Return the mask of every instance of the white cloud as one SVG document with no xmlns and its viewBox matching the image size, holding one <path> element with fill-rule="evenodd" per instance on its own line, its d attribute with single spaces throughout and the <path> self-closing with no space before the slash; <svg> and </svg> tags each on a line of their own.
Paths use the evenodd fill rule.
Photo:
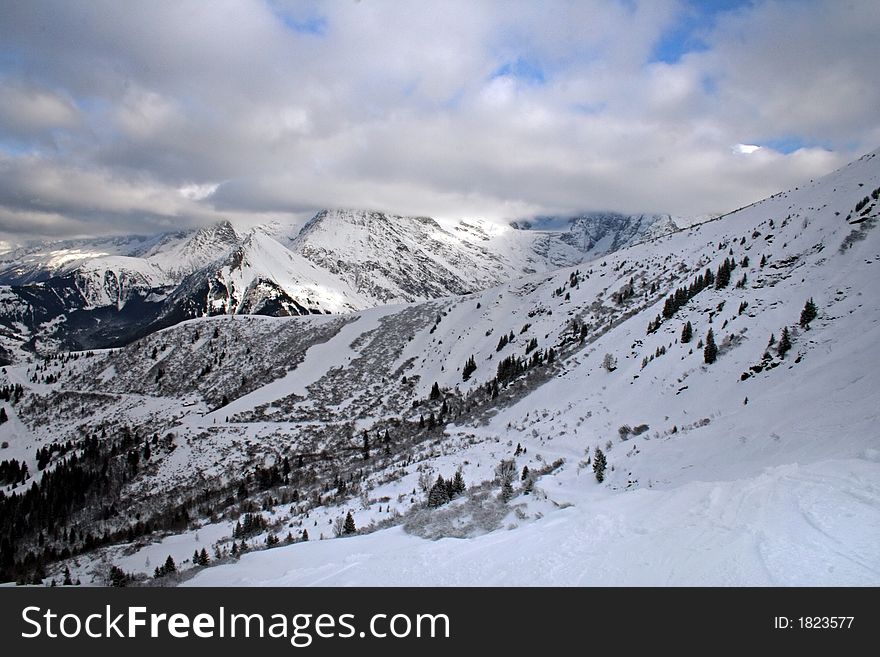
<svg viewBox="0 0 880 657">
<path fill-rule="evenodd" d="M 371 207 L 406 213 L 499 218 L 590 209 L 649 210 L 697 215 L 737 207 L 838 166 L 880 142 L 878 4 L 866 2 L 759 2 L 719 16 L 699 35 L 706 47 L 673 63 L 651 62 L 654 46 L 681 15 L 683 5 L 675 0 L 577 3 L 487 2 L 404 3 L 367 0 L 357 3 L 290 3 L 249 0 L 211 2 L 49 3 L 44 7 L 12 5 L 0 27 L 0 41 L 16 55 L 14 67 L 0 63 L 0 168 L 0 231 L 40 233 L 56 228 L 67 233 L 187 225 L 229 217 L 245 223 L 326 206 Z M 787 154 L 774 147 L 782 139 L 804 147 Z"/>
</svg>

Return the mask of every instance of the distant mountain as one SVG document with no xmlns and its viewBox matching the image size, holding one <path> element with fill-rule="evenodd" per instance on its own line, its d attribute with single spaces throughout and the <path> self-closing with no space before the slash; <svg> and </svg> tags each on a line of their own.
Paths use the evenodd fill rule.
<svg viewBox="0 0 880 657">
<path fill-rule="evenodd" d="M 678 230 L 682 227 L 681 222 L 666 214 L 639 214 L 631 215 L 612 212 L 593 212 L 573 216 L 559 217 L 538 217 L 531 220 L 515 221 L 510 224 L 515 228 L 521 230 L 551 232 L 559 235 L 559 239 L 576 249 L 587 259 L 604 255 L 647 239 L 653 239 Z"/>
<path fill-rule="evenodd" d="M 275 222 L 238 233 L 228 221 L 191 231 L 144 237 L 137 236 L 34 244 L 0 255 L 0 285 L 7 285 L 5 306 L 0 306 L 0 323 L 24 348 L 44 351 L 112 346 L 187 319 L 222 314 L 290 315 L 344 313 L 391 303 L 411 303 L 481 290 L 525 275 L 571 265 L 678 228 L 668 215 L 588 214 L 567 219 L 560 230 L 549 219 L 504 226 L 481 220 L 463 220 L 449 227 L 427 217 L 409 217 L 363 210 L 322 210 L 302 227 Z"/>
</svg>

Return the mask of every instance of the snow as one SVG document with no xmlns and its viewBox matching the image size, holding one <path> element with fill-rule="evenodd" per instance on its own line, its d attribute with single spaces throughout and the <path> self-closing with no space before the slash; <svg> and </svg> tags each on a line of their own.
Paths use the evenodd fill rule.
<svg viewBox="0 0 880 657">
<path fill-rule="evenodd" d="M 856 203 L 880 185 L 880 165 L 874 153 L 829 176 L 727 215 L 560 270 L 541 269 L 508 283 L 420 303 L 360 310 L 344 317 L 199 319 L 168 329 L 126 349 L 112 363 L 105 354 L 71 366 L 59 389 L 104 390 L 120 395 L 89 418 L 61 418 L 16 445 L 21 451 L 79 430 L 80 423 L 120 417 L 135 427 L 160 426 L 176 435 L 176 449 L 136 485 L 145 496 L 187 489 L 195 478 L 236 478 L 256 464 L 277 463 L 282 455 L 326 450 L 341 473 L 364 471 L 364 495 L 341 500 L 328 497 L 306 511 L 285 502 L 262 512 L 281 537 L 309 529 L 311 541 L 245 554 L 239 561 L 202 570 L 185 585 L 880 585 L 880 371 L 876 346 L 880 341 L 880 231 L 846 220 Z M 237 290 L 261 276 L 297 293 L 310 285 L 346 291 L 339 303 L 376 302 L 368 283 L 409 294 L 387 257 L 368 279 L 344 268 L 348 257 L 365 269 L 388 233 L 377 234 L 378 215 L 342 213 L 339 225 L 316 219 L 298 234 L 300 248 L 289 248 L 263 230 L 242 238 L 242 269 L 218 267 Z M 562 460 L 527 496 L 520 487 L 502 516 L 460 538 L 423 539 L 412 526 L 375 527 L 400 515 L 410 523 L 422 498 L 418 479 L 461 470 L 474 496 L 487 487 L 501 458 L 536 471 Z M 523 354 L 529 340 L 559 350 L 558 364 L 479 410 L 445 418 L 445 429 L 390 455 L 372 472 L 356 452 L 360 431 L 397 427 L 388 418 L 415 424 L 430 408 L 424 400 L 435 381 L 453 401 L 474 402 L 504 357 Z M 103 554 L 135 570 L 172 554 L 188 558 L 196 547 L 230 546 L 231 521 L 202 519 L 197 545 L 193 529 L 147 546 L 116 546 Z M 702 290 L 650 335 L 645 328 L 662 310 L 666 296 L 730 256 L 737 262 L 729 288 Z M 154 367 L 184 360 L 196 371 L 212 356 L 217 366 L 181 395 L 152 386 Z M 230 378 L 254 380 L 278 358 L 295 369 L 276 368 L 259 386 L 204 417 L 199 416 Z M 496 240 L 523 254 L 539 231 L 484 230 L 475 222 L 461 240 L 473 246 Z M 401 260 L 435 270 L 468 262 L 477 250 L 453 253 Z M 333 522 L 349 512 L 368 534 L 331 539 Z M 9 381 L 21 381 L 33 396 L 57 389 L 30 383 L 24 364 L 7 368 Z M 711 327 L 720 348 L 717 362 L 706 366 L 698 344 Z M 610 463 L 604 483 L 597 482 L 587 461 L 601 447 Z M 786 326 L 792 334 L 792 351 L 782 359 L 767 344 Z M 813 298 L 821 311 L 808 330 L 797 326 L 806 299 Z M 589 326 L 583 345 L 570 341 L 572 319 Z M 469 501 L 460 500 L 443 509 L 462 523 Z M 621 304 L 612 297 L 633 279 L 636 294 Z M 462 379 L 461 365 L 473 355 L 478 368 L 467 382 Z M 339 261 L 306 258 L 306 244 Z M 694 340 L 680 344 L 681 326 L 692 322 Z M 613 372 L 601 367 L 606 352 L 618 360 Z M 620 433 L 623 425 L 647 427 L 638 435 Z M 499 337 L 513 332 L 514 341 L 498 351 Z M 389 231 L 403 229 L 405 218 L 391 218 Z M 436 234 L 438 226 L 424 219 L 424 235 Z M 163 347 L 157 362 L 148 355 L 155 346 Z"/>
<path fill-rule="evenodd" d="M 354 316 L 327 342 L 316 344 L 307 350 L 304 361 L 286 375 L 260 388 L 254 392 L 236 399 L 229 404 L 208 415 L 209 419 L 215 417 L 232 415 L 265 404 L 274 402 L 291 395 L 308 397 L 308 386 L 320 379 L 328 371 L 338 368 L 344 368 L 358 353 L 350 346 L 360 336 L 379 327 L 380 319 L 396 311 L 396 306 L 386 306 L 381 308 L 371 309 Z"/>
<path fill-rule="evenodd" d="M 874 365 L 880 334 L 880 298 L 872 269 L 880 264 L 880 242 L 876 233 L 841 254 L 837 249 L 851 228 L 843 219 L 856 200 L 879 184 L 880 172 L 868 159 L 799 191 L 783 194 L 733 215 L 662 239 L 611 254 L 571 299 L 615 291 L 630 275 L 613 272 L 616 264 L 662 262 L 664 252 L 676 255 L 666 271 L 676 272 L 676 262 L 701 263 L 670 286 L 684 285 L 707 266 L 714 269 L 733 247 L 737 261 L 749 254 L 751 266 L 734 270 L 734 281 L 746 270 L 751 283 L 745 289 L 705 290 L 653 335 L 645 336 L 645 325 L 662 307 L 662 301 L 616 326 L 566 363 L 565 370 L 510 407 L 500 409 L 484 427 L 446 426 L 448 444 L 470 435 L 477 438 L 432 461 L 433 472 L 447 472 L 464 462 L 468 482 L 491 477 L 491 466 L 506 454 L 504 445 L 522 444 L 530 456 L 517 458 L 517 468 L 565 457 L 563 469 L 537 482 L 555 509 L 532 514 L 533 501 L 520 494 L 501 528 L 473 538 L 426 541 L 395 527 L 355 537 L 305 543 L 244 555 L 238 562 L 203 571 L 186 585 L 801 585 L 877 586 L 880 580 L 880 372 Z M 416 357 L 422 395 L 434 381 L 467 389 L 486 380 L 500 330 L 485 337 L 486 328 L 514 328 L 520 351 L 526 339 L 559 330 L 559 320 L 523 312 L 548 290 L 565 282 L 567 271 L 450 302 L 435 334 L 426 331 L 400 354 L 397 365 Z M 761 359 L 769 335 L 791 325 L 795 347 L 779 367 L 741 381 L 739 374 Z M 741 342 L 723 348 L 716 364 L 705 366 L 695 342 L 705 334 L 707 311 L 725 301 L 713 324 L 717 335 L 738 334 Z M 600 445 L 614 468 L 604 485 L 597 485 L 590 469 L 576 465 Z M 807 332 L 793 326 L 807 297 L 814 297 L 824 312 Z M 462 383 L 449 364 L 460 364 L 473 352 L 479 365 L 473 383 Z M 616 428 L 625 423 L 649 425 L 647 433 L 621 442 Z M 676 344 L 680 326 L 691 319 L 696 335 L 691 345 Z M 600 365 L 605 352 L 618 356 L 618 368 L 609 374 Z M 661 345 L 669 351 L 642 368 L 641 359 Z M 762 234 L 743 248 L 737 241 L 757 230 Z M 746 314 L 736 313 L 740 301 L 750 302 Z M 771 259 L 763 270 L 756 262 L 765 254 Z M 539 304 L 560 305 L 543 296 Z M 519 325 L 533 324 L 521 337 Z M 793 255 L 794 265 L 779 265 Z M 508 346 L 498 357 L 517 351 Z"/>
<path fill-rule="evenodd" d="M 668 491 L 641 490 L 628 494 L 589 493 L 575 482 L 568 482 L 564 491 L 578 495 L 573 505 L 512 530 L 504 529 L 472 539 L 444 539 L 429 542 L 406 534 L 400 527 L 350 538 L 302 543 L 243 556 L 238 563 L 203 570 L 183 586 L 776 586 L 876 586 L 880 583 L 877 538 L 880 533 L 878 464 L 848 460 L 771 468 L 753 478 L 723 482 L 693 482 Z"/>
</svg>

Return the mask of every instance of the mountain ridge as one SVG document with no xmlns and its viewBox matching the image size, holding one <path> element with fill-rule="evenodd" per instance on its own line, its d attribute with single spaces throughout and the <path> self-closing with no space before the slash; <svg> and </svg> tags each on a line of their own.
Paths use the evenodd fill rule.
<svg viewBox="0 0 880 657">
<path fill-rule="evenodd" d="M 603 231 L 600 223 L 589 224 L 590 240 L 575 237 L 577 226 L 566 232 L 520 231 L 479 220 L 463 220 L 447 228 L 429 217 L 412 217 L 362 210 L 322 210 L 300 228 L 275 222 L 239 232 L 227 221 L 188 232 L 168 233 L 147 238 L 131 237 L 36 244 L 3 255 L 0 283 L 10 285 L 6 294 L 19 298 L 11 315 L 4 316 L 0 307 L 0 323 L 21 336 L 20 343 L 45 353 L 57 349 L 85 349 L 116 346 L 175 321 L 214 314 L 247 313 L 278 315 L 351 312 L 382 304 L 415 302 L 479 290 L 530 273 L 570 265 L 631 243 L 635 237 L 671 231 L 676 226 L 639 216 L 616 215 Z M 61 313 L 81 313 L 82 320 L 73 324 L 57 321 Z M 59 307 L 56 288 L 70 289 Z M 125 307 L 136 298 L 135 311 L 129 317 Z M 116 327 L 111 333 L 105 331 L 108 321 Z M 22 316 L 33 318 L 22 325 Z"/>
</svg>

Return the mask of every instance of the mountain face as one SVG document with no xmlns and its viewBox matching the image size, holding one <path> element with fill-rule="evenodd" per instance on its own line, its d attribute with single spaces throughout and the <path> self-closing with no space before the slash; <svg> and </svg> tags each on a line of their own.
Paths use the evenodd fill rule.
<svg viewBox="0 0 880 657">
<path fill-rule="evenodd" d="M 510 225 L 521 230 L 546 230 L 556 228 L 560 240 L 578 250 L 590 259 L 604 255 L 632 245 L 640 241 L 654 239 L 679 230 L 679 226 L 669 214 L 651 214 L 629 215 L 611 212 L 593 212 L 570 217 L 539 217 L 533 220 L 514 222 Z"/>
<path fill-rule="evenodd" d="M 150 237 L 132 237 L 70 241 L 32 245 L 3 254 L 0 273 L 0 284 L 5 302 L 0 308 L 0 327 L 4 328 L 2 342 L 12 354 L 21 349 L 49 353 L 62 349 L 92 349 L 123 343 L 152 322 L 161 314 L 167 297 L 185 277 L 214 260 L 238 243 L 238 238 L 228 221 L 217 225 L 185 233 L 179 232 Z"/>
<path fill-rule="evenodd" d="M 10 312 L 0 316 L 11 341 L 46 354 L 57 349 L 87 349 L 117 345 L 183 320 L 221 314 L 256 314 L 276 316 L 351 312 L 383 304 L 415 302 L 481 290 L 520 276 L 574 264 L 644 238 L 676 229 L 671 220 L 665 224 L 656 217 L 614 215 L 573 218 L 567 230 L 519 230 L 474 219 L 445 227 L 432 219 L 353 210 L 323 210 L 300 229 L 279 223 L 259 226 L 239 236 L 227 221 L 191 232 L 155 236 L 73 241 L 29 246 L 6 254 L 0 264 L 0 284 L 9 286 Z"/>
<path fill-rule="evenodd" d="M 880 150 L 826 177 L 722 217 L 570 267 L 529 274 L 484 290 L 402 305 L 386 305 L 339 314 L 312 313 L 285 318 L 228 313 L 242 299 L 237 271 L 261 266 L 268 277 L 277 244 L 295 260 L 306 256 L 270 235 L 255 236 L 240 256 L 200 271 L 221 273 L 225 290 L 210 292 L 220 316 L 189 318 L 111 351 L 65 355 L 3 368 L 9 421 L 0 425 L 6 497 L 0 499 L 0 578 L 33 579 L 38 555 L 50 580 L 68 569 L 86 583 L 106 583 L 110 563 L 140 580 L 173 581 L 152 569 L 171 555 L 180 570 L 190 569 L 193 550 L 206 548 L 213 566 L 199 571 L 188 584 L 695 585 L 879 585 L 876 536 L 880 535 L 880 445 L 878 441 L 880 305 L 875 269 L 880 266 Z M 504 253 L 522 253 L 537 232 L 475 225 L 445 231 Z M 369 244 L 372 217 L 344 229 L 352 243 Z M 324 217 L 300 235 L 318 251 Z M 392 266 L 383 264 L 384 289 L 403 291 Z M 358 535 L 345 535 L 341 521 L 350 513 Z M 444 484 L 460 471 L 465 490 Z M 426 221 L 424 237 L 443 235 Z M 37 484 L 26 505 L 17 496 Z"/>
</svg>

